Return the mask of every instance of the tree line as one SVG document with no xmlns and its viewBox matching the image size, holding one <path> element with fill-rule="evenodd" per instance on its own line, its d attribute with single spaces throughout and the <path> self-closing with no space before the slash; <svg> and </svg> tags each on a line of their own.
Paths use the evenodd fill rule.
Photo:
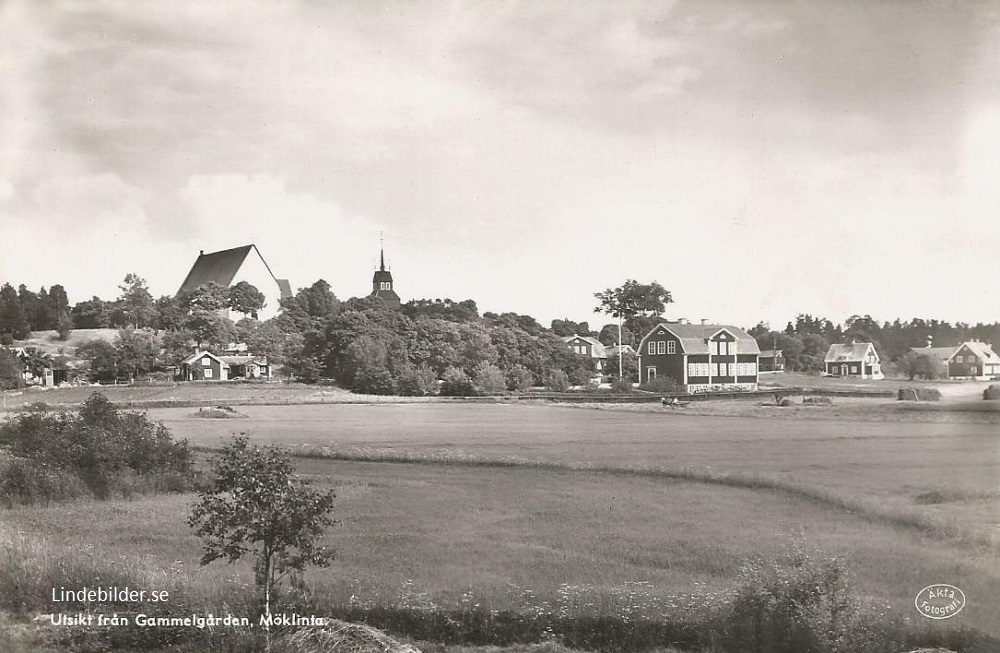
<svg viewBox="0 0 1000 653">
<path fill-rule="evenodd" d="M 92 380 L 125 379 L 175 367 L 197 347 L 220 354 L 229 343 L 240 342 L 289 375 L 311 383 L 325 379 L 362 393 L 429 394 L 439 389 L 448 394 L 490 393 L 544 385 L 556 389 L 591 382 L 595 362 L 572 351 L 561 341 L 564 336 L 592 336 L 608 347 L 620 343 L 633 346 L 659 322 L 672 296 L 658 283 L 642 284 L 634 280 L 596 294 L 596 311 L 615 320 L 594 331 L 586 320 L 555 319 L 546 328 L 531 316 L 514 313 L 479 313 L 475 300 L 415 299 L 394 310 L 369 297 L 340 301 L 323 279 L 281 301 L 279 315 L 266 321 L 256 319 L 266 300 L 260 291 L 244 281 L 228 288 L 211 283 L 194 290 L 154 299 L 140 275 L 127 274 L 116 299 L 105 302 L 96 296 L 71 306 L 61 284 L 35 292 L 6 283 L 0 289 L 0 339 L 5 344 L 28 337 L 31 331 L 55 329 L 64 340 L 72 328 L 118 328 L 114 341 L 93 340 L 78 347 L 77 356 L 88 360 Z M 1000 323 L 973 325 L 915 318 L 882 323 L 868 315 L 849 317 L 843 324 L 802 313 L 779 331 L 762 322 L 747 330 L 763 350 L 781 349 L 788 369 L 813 373 L 824 369 L 823 359 L 831 343 L 856 341 L 873 342 L 882 357 L 903 372 L 933 376 L 932 362 L 915 360 L 914 347 L 956 345 L 971 339 L 1000 343 Z M 33 370 L 64 366 L 65 361 L 30 350 L 20 365 Z M 636 377 L 635 357 L 625 356 L 623 374 L 627 380 Z M 609 359 L 606 371 L 613 379 L 619 375 L 617 362 Z M 0 353 L 0 377 L 14 365 Z M 232 311 L 243 317 L 232 321 Z"/>
</svg>

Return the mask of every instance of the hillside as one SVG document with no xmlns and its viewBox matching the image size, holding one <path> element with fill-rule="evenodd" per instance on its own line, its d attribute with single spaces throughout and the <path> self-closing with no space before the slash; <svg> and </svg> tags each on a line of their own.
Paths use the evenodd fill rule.
<svg viewBox="0 0 1000 653">
<path fill-rule="evenodd" d="M 103 340 L 112 344 L 118 334 L 118 329 L 104 328 L 98 329 L 72 329 L 69 338 L 65 341 L 59 340 L 56 330 L 36 331 L 32 332 L 30 338 L 23 340 L 16 340 L 12 343 L 14 347 L 33 347 L 52 356 L 63 355 L 72 357 L 77 347 L 89 341 L 96 340 Z"/>
</svg>

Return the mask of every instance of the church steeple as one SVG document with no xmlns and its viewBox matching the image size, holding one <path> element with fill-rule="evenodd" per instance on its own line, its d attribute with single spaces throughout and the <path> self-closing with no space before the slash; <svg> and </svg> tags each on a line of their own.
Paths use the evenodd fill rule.
<svg viewBox="0 0 1000 653">
<path fill-rule="evenodd" d="M 378 299 L 389 307 L 398 308 L 401 306 L 401 300 L 394 290 L 392 276 L 390 271 L 386 270 L 384 254 L 384 244 L 380 233 L 380 260 L 379 269 L 373 274 L 373 289 L 370 296 Z"/>
</svg>

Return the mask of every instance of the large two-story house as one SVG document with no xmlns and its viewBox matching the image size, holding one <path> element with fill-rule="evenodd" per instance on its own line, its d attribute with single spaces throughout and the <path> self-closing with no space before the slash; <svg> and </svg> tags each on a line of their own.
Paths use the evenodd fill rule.
<svg viewBox="0 0 1000 653">
<path fill-rule="evenodd" d="M 970 340 L 957 346 L 947 347 L 936 347 L 912 348 L 913 352 L 919 355 L 924 355 L 939 359 L 946 367 L 949 378 L 985 380 L 1000 377 L 1000 357 L 994 351 L 988 343 L 975 340 Z"/>
<path fill-rule="evenodd" d="M 734 390 L 754 391 L 758 389 L 758 359 L 760 351 L 756 341 L 743 329 L 729 325 L 700 323 L 696 325 L 683 322 L 661 322 L 640 341 L 637 351 L 638 361 L 643 383 L 658 378 L 669 378 L 683 390 L 691 393 Z"/>
</svg>

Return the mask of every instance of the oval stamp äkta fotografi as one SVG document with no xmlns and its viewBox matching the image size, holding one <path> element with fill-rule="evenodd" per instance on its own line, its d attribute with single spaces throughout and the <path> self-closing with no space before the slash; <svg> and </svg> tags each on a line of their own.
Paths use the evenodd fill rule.
<svg viewBox="0 0 1000 653">
<path fill-rule="evenodd" d="M 933 619 L 945 619 L 955 616 L 966 606 L 966 598 L 962 590 L 954 586 L 946 584 L 934 584 L 924 588 L 916 595 L 915 604 L 918 611 L 925 617 Z"/>
</svg>

